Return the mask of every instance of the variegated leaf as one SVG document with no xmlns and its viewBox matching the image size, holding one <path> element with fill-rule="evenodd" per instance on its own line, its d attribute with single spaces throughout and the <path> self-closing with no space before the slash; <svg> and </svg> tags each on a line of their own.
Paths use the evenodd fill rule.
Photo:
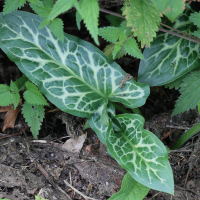
<svg viewBox="0 0 200 200">
<path fill-rule="evenodd" d="M 101 142 L 106 145 L 106 144 L 105 140 L 108 127 L 109 126 L 103 125 L 101 124 L 100 119 L 103 112 L 104 106 L 102 105 L 103 106 L 99 107 L 97 111 L 93 114 L 89 120 L 89 124 L 92 129 L 94 130 L 98 137 Z M 108 106 L 107 109 L 109 117 L 111 118 L 115 116 L 115 108 L 113 104 L 109 103 L 108 102 Z"/>
<path fill-rule="evenodd" d="M 115 132 L 111 125 L 108 128 L 106 136 L 106 142 L 108 150 L 112 156 L 116 159 L 119 164 L 130 173 L 133 178 L 140 183 L 150 188 L 168 193 L 173 194 L 174 188 L 173 176 L 171 168 L 168 159 L 168 154 L 166 149 L 162 142 L 152 133 L 144 129 L 143 128 L 144 122 L 144 118 L 139 115 L 135 114 L 123 114 L 113 117 L 120 123 L 121 127 L 121 131 Z"/>
<path fill-rule="evenodd" d="M 142 60 L 139 67 L 138 80 L 139 82 L 148 84 L 151 86 L 157 86 L 166 84 L 173 81 L 187 73 L 200 65 L 199 53 L 200 49 L 200 44 L 192 42 L 176 36 L 166 33 L 160 33 L 157 37 L 152 43 L 150 48 L 146 48 L 143 53 L 146 60 Z M 191 34 L 195 28 L 193 24 L 189 21 L 189 17 L 192 11 L 187 8 L 186 12 L 178 17 L 173 27 L 174 28 L 187 33 Z"/>
<path fill-rule="evenodd" d="M 89 118 L 101 105 L 106 105 L 108 101 L 119 102 L 130 108 L 142 106 L 145 102 L 149 94 L 149 87 L 145 84 L 136 83 L 133 79 L 126 82 L 123 88 L 119 88 L 119 83 L 125 74 L 120 66 L 106 56 L 99 50 L 91 44 L 76 37 L 65 34 L 64 43 L 55 38 L 48 27 L 38 30 L 38 28 L 42 20 L 39 16 L 29 13 L 21 11 L 16 11 L 6 15 L 0 14 L 0 46 L 10 59 L 16 63 L 21 71 L 33 82 L 37 85 L 42 93 L 55 105 L 62 110 L 77 116 Z"/>
</svg>

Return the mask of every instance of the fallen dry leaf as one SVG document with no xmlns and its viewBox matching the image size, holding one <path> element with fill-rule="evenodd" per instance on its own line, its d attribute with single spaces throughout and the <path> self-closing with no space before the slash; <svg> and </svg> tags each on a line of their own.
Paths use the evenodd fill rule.
<svg viewBox="0 0 200 200">
<path fill-rule="evenodd" d="M 87 136 L 87 134 L 84 134 L 75 139 L 69 139 L 62 145 L 62 149 L 67 151 L 69 152 L 73 152 L 73 153 L 77 152 L 81 152 L 80 151 L 83 146 L 83 144 Z"/>
<path fill-rule="evenodd" d="M 17 116 L 21 109 L 22 105 L 22 99 L 20 99 L 18 106 L 14 111 L 14 109 L 13 105 L 5 106 L 0 107 L 0 113 L 5 112 L 7 112 L 4 118 L 4 124 L 2 130 L 3 133 L 7 128 L 14 128 L 15 123 Z"/>
</svg>

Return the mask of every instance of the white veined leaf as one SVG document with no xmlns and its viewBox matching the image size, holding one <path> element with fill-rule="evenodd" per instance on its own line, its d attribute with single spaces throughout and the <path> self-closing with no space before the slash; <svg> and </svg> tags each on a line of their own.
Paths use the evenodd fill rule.
<svg viewBox="0 0 200 200">
<path fill-rule="evenodd" d="M 60 109 L 76 116 L 89 118 L 102 105 L 106 105 L 109 101 L 122 103 L 129 108 L 133 108 L 141 106 L 144 104 L 149 94 L 149 85 L 137 83 L 132 79 L 126 82 L 123 88 L 119 88 L 119 83 L 125 74 L 121 67 L 102 53 L 101 51 L 91 44 L 73 36 L 64 34 L 64 44 L 54 36 L 48 27 L 38 30 L 38 27 L 43 19 L 33 14 L 21 11 L 16 11 L 6 15 L 0 14 L 0 46 L 10 59 L 15 62 L 20 69 L 32 82 L 36 84 L 42 93 L 54 104 Z"/>
<path fill-rule="evenodd" d="M 117 161 L 120 165 L 129 172 L 134 179 L 143 185 L 156 190 L 165 192 L 173 194 L 174 190 L 174 186 L 173 175 L 168 159 L 168 153 L 165 147 L 161 141 L 152 133 L 142 128 L 144 124 L 144 119 L 142 116 L 135 114 L 122 114 L 114 117 L 120 125 L 120 130 L 117 131 L 110 125 L 107 130 L 105 137 L 107 147 L 109 152 Z"/>
</svg>

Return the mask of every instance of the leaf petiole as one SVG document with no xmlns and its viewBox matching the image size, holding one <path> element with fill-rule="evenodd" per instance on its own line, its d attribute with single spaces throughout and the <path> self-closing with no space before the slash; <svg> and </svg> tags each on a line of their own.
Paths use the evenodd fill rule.
<svg viewBox="0 0 200 200">
<path fill-rule="evenodd" d="M 198 132 L 200 131 L 200 120 L 199 122 L 195 124 L 192 128 L 185 132 L 176 143 L 172 148 L 172 150 L 174 150 L 178 149 L 184 144 L 193 136 Z"/>
</svg>

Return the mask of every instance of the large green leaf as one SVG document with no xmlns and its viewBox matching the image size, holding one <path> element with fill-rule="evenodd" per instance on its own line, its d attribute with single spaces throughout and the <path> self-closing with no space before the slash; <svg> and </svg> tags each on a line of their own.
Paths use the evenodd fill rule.
<svg viewBox="0 0 200 200">
<path fill-rule="evenodd" d="M 128 0 L 130 1 L 125 1 L 125 3 L 123 15 L 125 15 L 127 22 L 127 26 L 132 28 L 131 29 L 134 37 L 137 37 L 138 41 L 141 41 L 141 47 L 144 47 L 144 45 L 150 46 L 150 43 L 156 35 L 156 33 L 158 30 L 159 22 L 161 22 L 161 20 L 160 16 L 162 16 L 152 2 L 149 2 L 149 0 Z"/>
<path fill-rule="evenodd" d="M 173 194 L 174 188 L 173 176 L 171 168 L 168 159 L 168 154 L 166 149 L 162 142 L 152 133 L 142 128 L 144 124 L 144 119 L 142 116 L 135 114 L 123 114 L 113 117 L 117 120 L 121 127 L 119 128 L 122 130 L 113 129 L 112 125 L 109 126 L 107 131 L 106 138 L 106 142 L 108 150 L 112 156 L 112 157 L 116 159 L 119 164 L 130 173 L 133 178 L 140 183 L 144 185 L 153 189 Z"/>
<path fill-rule="evenodd" d="M 160 1 L 161 0 L 152 0 L 156 8 L 162 12 L 164 14 L 172 21 L 173 21 L 182 13 L 185 8 L 185 0 L 162 0 L 162 4 Z"/>
<path fill-rule="evenodd" d="M 65 34 L 64 43 L 55 38 L 47 26 L 39 30 L 37 29 L 43 19 L 33 14 L 21 11 L 16 11 L 6 15 L 0 14 L 0 46 L 10 59 L 16 63 L 21 71 L 33 82 L 37 85 L 42 93 L 54 104 L 59 108 L 64 111 L 77 116 L 89 118 L 101 105 L 106 105 L 108 101 L 119 102 L 130 108 L 142 106 L 145 102 L 149 94 L 149 85 L 137 83 L 132 79 L 126 82 L 123 88 L 119 88 L 119 83 L 125 74 L 121 67 L 91 44 L 76 37 Z"/>
<path fill-rule="evenodd" d="M 199 57 L 199 44 L 191 42 L 182 38 L 166 33 L 165 34 L 161 33 L 157 37 L 152 43 L 151 47 L 144 50 L 144 54 L 145 60 L 142 60 L 140 64 L 138 77 L 138 81 L 143 83 L 147 83 L 151 86 L 155 86 L 162 85 L 169 83 L 182 76 L 198 66 L 199 66 L 200 62 Z M 187 33 L 191 33 L 194 29 L 194 25 L 187 19 L 191 12 L 192 11 L 188 10 L 178 18 L 177 18 L 176 22 L 173 27 L 176 29 L 183 31 Z"/>
<path fill-rule="evenodd" d="M 121 189 L 118 193 L 114 194 L 109 200 L 144 200 L 142 199 L 146 196 L 150 189 L 147 187 L 141 184 L 134 180 L 130 174 L 128 173 L 127 172 L 123 179 Z"/>
</svg>

